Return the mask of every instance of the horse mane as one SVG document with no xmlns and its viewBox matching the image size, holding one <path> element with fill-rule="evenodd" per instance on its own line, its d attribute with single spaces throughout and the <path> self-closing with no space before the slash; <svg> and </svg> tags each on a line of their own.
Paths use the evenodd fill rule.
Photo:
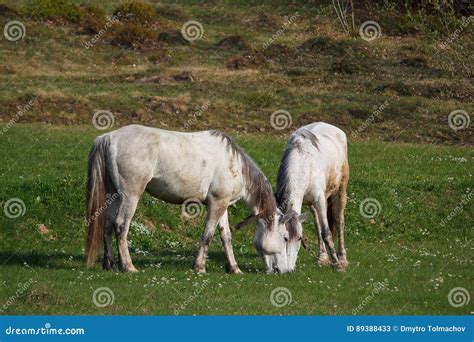
<svg viewBox="0 0 474 342">
<path fill-rule="evenodd" d="M 289 235 L 289 239 L 292 240 L 298 236 L 298 228 L 297 230 L 298 224 L 298 220 L 297 216 L 293 215 L 292 215 L 290 219 L 288 221 L 286 225 Z"/>
<path fill-rule="evenodd" d="M 299 138 L 308 139 L 313 146 L 319 151 L 319 141 L 316 135 L 306 128 L 303 128 L 296 131 L 290 138 L 287 147 L 284 152 L 278 173 L 277 178 L 277 186 L 275 195 L 278 206 L 283 212 L 286 212 L 288 201 L 290 189 L 289 185 L 290 185 L 289 175 L 288 174 L 290 162 L 290 157 L 291 153 L 295 150 L 301 150 L 301 146 L 296 139 Z"/>
<path fill-rule="evenodd" d="M 224 141 L 229 149 L 230 149 L 232 154 L 240 159 L 242 163 L 242 172 L 247 188 L 253 190 L 253 201 L 259 212 L 258 216 L 261 218 L 271 219 L 276 209 L 276 203 L 273 194 L 271 184 L 253 160 L 243 151 L 241 147 L 236 144 L 231 137 L 220 131 L 216 130 L 211 130 L 210 132 L 211 136 L 217 137 Z"/>
</svg>

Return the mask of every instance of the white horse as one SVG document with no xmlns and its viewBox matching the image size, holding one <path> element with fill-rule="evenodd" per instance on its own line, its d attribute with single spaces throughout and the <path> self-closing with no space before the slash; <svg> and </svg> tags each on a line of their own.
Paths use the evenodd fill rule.
<svg viewBox="0 0 474 342">
<path fill-rule="evenodd" d="M 302 222 L 306 219 L 307 213 L 301 214 L 303 204 L 310 204 L 314 217 L 319 243 L 319 252 L 318 263 L 323 264 L 328 264 L 330 260 L 334 268 L 339 271 L 343 271 L 348 266 L 347 255 L 344 242 L 344 211 L 346 204 L 346 192 L 349 174 L 347 151 L 347 141 L 345 133 L 338 128 L 329 124 L 318 122 L 300 128 L 291 135 L 281 163 L 277 178 L 277 184 L 276 197 L 279 208 L 286 214 L 284 219 L 289 233 L 289 240 L 287 248 L 289 269 L 293 271 L 296 266 L 297 255 L 301 245 L 305 246 L 304 242 Z M 333 239 L 337 229 L 339 237 L 339 248 L 336 254 Z"/>
<path fill-rule="evenodd" d="M 289 237 L 281 213 L 277 211 L 276 204 L 270 183 L 251 159 L 226 135 L 217 131 L 210 131 L 187 133 L 169 131 L 137 125 L 130 125 L 102 135 L 96 139 L 89 156 L 87 194 L 87 222 L 88 226 L 86 248 L 88 267 L 95 263 L 103 239 L 104 245 L 103 269 L 111 269 L 113 265 L 112 252 L 112 235 L 114 231 L 117 239 L 120 271 L 136 272 L 129 254 L 127 236 L 140 196 L 145 191 L 162 200 L 170 203 L 181 204 L 190 199 L 201 202 L 208 207 L 206 222 L 194 268 L 197 272 L 204 273 L 209 246 L 217 224 L 220 228 L 221 237 L 228 262 L 227 266 L 230 273 L 242 273 L 235 259 L 232 247 L 227 207 L 240 199 L 246 202 L 253 215 L 243 223 L 248 223 L 253 219 L 257 219 L 256 247 L 266 264 L 267 271 L 278 270 L 283 273 L 287 271 L 286 243 Z"/>
</svg>

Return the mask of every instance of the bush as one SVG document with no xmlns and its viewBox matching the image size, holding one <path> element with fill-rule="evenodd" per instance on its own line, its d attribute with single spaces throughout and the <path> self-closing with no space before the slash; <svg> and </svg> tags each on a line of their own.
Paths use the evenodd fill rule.
<svg viewBox="0 0 474 342">
<path fill-rule="evenodd" d="M 327 37 L 318 37 L 309 39 L 302 43 L 298 48 L 301 52 L 316 53 L 324 55 L 329 55 L 338 56 L 346 54 L 350 49 L 350 47 L 348 43 L 344 41 L 337 41 L 331 38 Z"/>
<path fill-rule="evenodd" d="M 26 15 L 35 19 L 46 20 L 54 20 L 52 21 L 65 20 L 71 22 L 78 23 L 82 17 L 83 13 L 78 6 L 69 0 L 33 0 L 26 5 L 23 9 L 23 11 Z"/>
<path fill-rule="evenodd" d="M 356 59 L 343 57 L 338 59 L 331 64 L 330 69 L 332 72 L 340 74 L 347 74 L 349 75 L 358 73 L 363 70 L 362 66 L 360 65 Z"/>
<path fill-rule="evenodd" d="M 85 34 L 96 34 L 106 26 L 107 20 L 106 14 L 105 10 L 98 6 L 94 5 L 81 5 L 82 16 L 81 25 Z"/>
<path fill-rule="evenodd" d="M 151 21 L 155 16 L 155 11 L 154 7 L 150 4 L 146 2 L 140 1 L 130 1 L 125 3 L 118 6 L 114 11 L 114 15 L 121 15 L 125 19 L 143 22 Z"/>
<path fill-rule="evenodd" d="M 17 11 L 14 9 L 4 4 L 0 4 L 0 16 L 9 17 L 16 17 L 19 15 Z"/>
<path fill-rule="evenodd" d="M 144 46 L 145 44 L 154 45 L 155 32 L 149 29 L 149 28 L 138 23 L 133 23 L 129 22 L 118 25 L 116 25 L 111 33 L 112 36 L 110 42 L 112 45 L 116 45 L 137 48 Z"/>
</svg>

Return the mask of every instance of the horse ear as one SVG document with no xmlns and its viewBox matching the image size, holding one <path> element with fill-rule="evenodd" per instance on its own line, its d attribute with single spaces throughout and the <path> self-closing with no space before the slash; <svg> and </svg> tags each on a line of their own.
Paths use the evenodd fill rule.
<svg viewBox="0 0 474 342">
<path fill-rule="evenodd" d="M 306 212 L 302 214 L 297 217 L 300 222 L 302 223 L 307 219 L 308 213 L 309 212 Z"/>
<path fill-rule="evenodd" d="M 290 213 L 283 215 L 280 219 L 280 223 L 282 224 L 286 224 L 291 218 L 293 216 L 292 213 Z"/>
<path fill-rule="evenodd" d="M 233 229 L 238 230 L 243 227 L 250 224 L 256 220 L 256 217 L 252 215 L 250 215 L 242 221 L 238 223 L 233 226 Z"/>
</svg>

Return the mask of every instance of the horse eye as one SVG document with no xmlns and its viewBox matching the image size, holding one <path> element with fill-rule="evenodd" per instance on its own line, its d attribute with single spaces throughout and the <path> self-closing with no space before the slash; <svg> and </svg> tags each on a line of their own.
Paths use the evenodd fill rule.
<svg viewBox="0 0 474 342">
<path fill-rule="evenodd" d="M 288 241 L 288 237 L 286 236 L 285 235 L 284 239 L 287 243 Z"/>
</svg>

